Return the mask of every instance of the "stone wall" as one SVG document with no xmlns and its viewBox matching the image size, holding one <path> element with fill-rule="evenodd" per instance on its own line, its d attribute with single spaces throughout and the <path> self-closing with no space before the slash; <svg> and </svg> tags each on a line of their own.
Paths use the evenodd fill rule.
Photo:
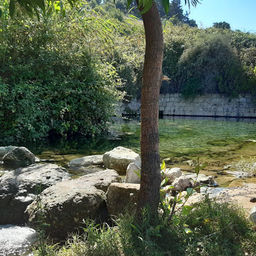
<svg viewBox="0 0 256 256">
<path fill-rule="evenodd" d="M 256 118 L 256 104 L 253 103 L 250 96 L 241 96 L 237 98 L 232 99 L 216 94 L 210 94 L 197 97 L 193 99 L 189 99 L 185 100 L 180 94 L 164 94 L 160 95 L 159 110 L 161 115 L 168 116 L 201 116 L 224 117 L 251 117 Z M 134 100 L 123 107 L 123 113 L 130 114 L 139 114 L 140 110 L 140 103 L 138 100 Z"/>
</svg>

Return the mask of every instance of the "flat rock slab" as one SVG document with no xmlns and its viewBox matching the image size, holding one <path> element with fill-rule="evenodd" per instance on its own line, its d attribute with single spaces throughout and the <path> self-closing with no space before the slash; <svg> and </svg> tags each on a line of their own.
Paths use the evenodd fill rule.
<svg viewBox="0 0 256 256">
<path fill-rule="evenodd" d="M 105 192 L 111 183 L 120 181 L 120 177 L 116 171 L 107 169 L 107 170 L 83 176 L 77 179 L 70 180 L 61 182 L 44 190 L 40 195 L 39 200 L 42 209 L 38 209 L 38 204 L 35 200 L 31 205 L 29 205 L 26 211 L 29 223 L 33 226 L 39 217 L 43 215 L 46 223 L 50 224 L 48 230 L 48 234 L 57 239 L 64 239 L 70 232 L 75 232 L 81 228 L 83 224 L 83 220 L 90 219 L 97 221 L 105 220 L 107 216 L 106 200 L 106 196 Z"/>
<path fill-rule="evenodd" d="M 37 194 L 38 194 L 46 188 L 66 179 L 69 179 L 70 175 L 66 171 L 65 169 L 54 164 L 35 164 L 28 167 L 16 169 L 16 170 L 7 172 L 0 177 L 0 225 L 9 224 L 24 224 L 24 212 L 26 208 L 35 198 Z"/>
<path fill-rule="evenodd" d="M 36 240 L 37 239 L 37 235 L 36 231 L 30 228 L 26 227 L 15 226 L 9 225 L 3 225 L 5 226 L 0 226 L 0 256 L 14 256 L 22 255 L 28 253 L 29 253 L 31 247 Z"/>
<path fill-rule="evenodd" d="M 92 156 L 87 156 L 80 158 L 74 159 L 69 162 L 68 167 L 73 170 L 81 169 L 82 167 L 86 167 L 96 165 L 103 166 L 103 155 L 90 155 Z"/>
<path fill-rule="evenodd" d="M 107 193 L 107 206 L 109 214 L 113 216 L 118 216 L 119 214 L 124 213 L 128 210 L 130 213 L 135 211 L 137 203 L 139 190 L 140 188 L 140 184 L 124 183 L 112 183 L 109 187 Z"/>
</svg>

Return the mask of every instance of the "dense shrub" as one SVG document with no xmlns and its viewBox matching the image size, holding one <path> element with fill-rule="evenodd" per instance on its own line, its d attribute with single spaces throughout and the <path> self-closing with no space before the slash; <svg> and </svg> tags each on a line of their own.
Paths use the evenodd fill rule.
<svg viewBox="0 0 256 256">
<path fill-rule="evenodd" d="M 111 24 L 107 26 L 102 17 L 97 16 L 94 12 L 87 12 L 87 17 L 82 16 L 80 12 L 72 11 L 65 16 L 53 15 L 42 21 L 31 20 L 27 21 L 18 20 L 14 21 L 8 20 L 7 25 L 0 33 L 1 44 L 0 51 L 0 124 L 1 142 L 9 143 L 13 141 L 32 141 L 47 137 L 51 135 L 66 137 L 72 137 L 76 135 L 91 136 L 102 133 L 106 128 L 106 123 L 114 112 L 113 104 L 120 94 L 117 89 L 121 84 L 120 79 L 113 65 L 102 59 L 97 52 L 104 51 L 108 45 L 104 44 L 99 48 L 100 42 L 108 40 L 107 34 Z M 92 30 L 97 26 L 98 34 L 91 37 Z"/>
<path fill-rule="evenodd" d="M 183 94 L 184 96 L 189 97 L 205 93 L 218 93 L 223 94 L 229 97 L 233 97 L 242 93 L 255 94 L 256 85 L 255 74 L 255 51 L 256 37 L 254 34 L 244 33 L 237 31 L 223 30 L 212 28 L 203 30 L 186 26 L 173 26 L 170 22 L 166 22 L 164 29 L 165 33 L 165 46 L 163 68 L 164 75 L 168 76 L 170 81 L 162 86 L 161 93 L 171 93 L 178 92 Z"/>
</svg>

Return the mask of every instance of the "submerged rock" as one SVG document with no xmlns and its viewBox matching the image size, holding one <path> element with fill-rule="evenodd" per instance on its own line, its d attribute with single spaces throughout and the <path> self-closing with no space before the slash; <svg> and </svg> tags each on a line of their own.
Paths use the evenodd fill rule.
<svg viewBox="0 0 256 256">
<path fill-rule="evenodd" d="M 4 174 L 0 178 L 0 224 L 22 224 L 25 222 L 24 217 L 24 212 L 27 206 L 35 199 L 36 195 L 46 188 L 55 184 L 65 179 L 68 179 L 70 175 L 65 171 L 65 169 L 54 164 L 35 164 L 25 168 L 20 168 L 13 171 L 10 171 Z"/>
<path fill-rule="evenodd" d="M 116 170 L 117 172 L 121 174 L 125 174 L 127 169 L 128 165 L 133 162 L 137 162 L 137 163 L 141 162 L 139 154 L 136 153 L 130 149 L 126 148 L 119 146 L 121 147 L 117 147 L 110 151 L 105 153 L 103 156 L 103 158 L 104 166 L 107 168 Z"/>
<path fill-rule="evenodd" d="M 71 170 L 78 171 L 82 171 L 86 169 L 86 167 L 97 165 L 95 166 L 103 166 L 103 155 L 90 155 L 92 156 L 87 156 L 80 158 L 74 159 L 69 162 L 68 166 Z"/>
<path fill-rule="evenodd" d="M 3 225 L 5 226 L 0 226 L 0 255 L 3 256 L 13 256 L 22 255 L 26 254 L 30 252 L 31 247 L 36 240 L 37 239 L 37 235 L 36 231 L 30 228 L 10 225 Z"/>
<path fill-rule="evenodd" d="M 24 147 L 16 147 L 3 156 L 3 160 L 4 166 L 5 166 L 9 168 L 14 168 L 25 167 L 30 165 L 34 163 L 36 159 L 34 154 Z"/>
<path fill-rule="evenodd" d="M 47 231 L 53 238 L 64 239 L 70 232 L 74 232 L 82 228 L 83 220 L 90 219 L 97 221 L 105 220 L 107 218 L 106 197 L 105 193 L 111 183 L 120 181 L 120 176 L 113 170 L 106 170 L 93 174 L 85 175 L 77 179 L 65 181 L 59 183 L 46 189 L 40 194 L 39 198 L 41 209 L 38 209 L 38 205 L 36 201 L 29 205 L 26 211 L 29 223 L 33 226 L 42 214 L 46 223 L 50 224 Z"/>
</svg>

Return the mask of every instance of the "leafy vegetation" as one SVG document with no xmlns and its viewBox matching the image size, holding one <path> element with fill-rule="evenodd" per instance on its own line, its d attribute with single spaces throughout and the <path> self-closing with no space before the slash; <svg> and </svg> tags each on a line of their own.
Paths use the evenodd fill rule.
<svg viewBox="0 0 256 256">
<path fill-rule="evenodd" d="M 182 211 L 176 215 L 176 221 L 170 222 L 160 215 L 152 224 L 146 210 L 143 215 L 143 220 L 139 223 L 131 216 L 121 216 L 113 227 L 106 224 L 102 226 L 98 226 L 89 221 L 82 236 L 75 236 L 66 243 L 66 245 L 58 249 L 50 245 L 47 255 L 70 256 L 72 255 L 77 256 L 83 255 L 104 256 L 112 255 L 139 256 L 143 255 L 156 256 L 172 255 L 181 256 L 187 255 L 192 256 L 202 255 L 206 256 L 223 255 L 254 255 L 256 252 L 256 237 L 251 225 L 240 210 L 228 204 L 220 204 L 213 202 L 206 198 L 205 201 L 195 206 L 192 211 Z M 37 251 L 35 255 L 39 256 L 43 255 Z"/>
<path fill-rule="evenodd" d="M 164 74 L 169 77 L 170 81 L 162 86 L 162 93 L 179 92 L 188 97 L 206 93 L 219 93 L 231 97 L 246 93 L 255 95 L 256 89 L 255 56 L 255 50 L 256 36 L 253 34 L 242 33 L 242 32 L 216 28 L 202 29 L 193 28 L 186 26 L 174 26 L 168 21 L 165 26 L 165 50 L 163 68 Z"/>
<path fill-rule="evenodd" d="M 114 66 L 105 59 L 101 58 L 100 52 L 107 51 L 111 45 L 111 38 L 108 34 L 110 29 L 114 38 L 116 28 L 116 24 L 92 11 L 66 11 L 66 16 L 52 15 L 41 21 L 30 20 L 26 21 L 21 19 L 17 20 L 2 19 L 0 34 L 1 41 L 0 56 L 0 123 L 1 141 L 6 143 L 24 141 L 33 141 L 53 135 L 70 138 L 77 135 L 92 136 L 102 133 L 106 128 L 106 123 L 113 114 L 114 107 L 113 103 L 122 96 L 118 89 L 122 84 Z"/>
<path fill-rule="evenodd" d="M 6 0 L 0 3 L 1 14 L 0 23 L 0 134 L 0 144 L 20 143 L 36 141 L 51 137 L 73 138 L 77 136 L 91 137 L 104 133 L 107 127 L 107 123 L 114 112 L 114 103 L 122 98 L 127 101 L 140 96 L 140 92 L 144 54 L 144 34 L 141 20 L 133 15 L 125 14 L 123 2 L 117 2 L 118 10 L 113 3 L 107 2 L 103 4 L 96 1 L 83 2 L 72 9 L 63 10 L 60 3 L 46 7 L 44 16 L 39 13 L 39 19 L 23 18 L 18 15 L 16 19 L 10 19 Z M 256 35 L 226 29 L 212 28 L 203 30 L 178 23 L 172 18 L 164 20 L 164 36 L 165 40 L 163 70 L 166 79 L 161 88 L 162 93 L 180 92 L 186 97 L 207 93 L 220 93 L 230 97 L 234 97 L 240 94 L 256 95 Z M 179 19 L 176 14 L 180 13 L 180 17 L 185 17 L 178 1 L 172 1 L 170 12 L 175 12 L 175 18 Z M 20 10 L 16 9 L 17 15 Z"/>
</svg>

